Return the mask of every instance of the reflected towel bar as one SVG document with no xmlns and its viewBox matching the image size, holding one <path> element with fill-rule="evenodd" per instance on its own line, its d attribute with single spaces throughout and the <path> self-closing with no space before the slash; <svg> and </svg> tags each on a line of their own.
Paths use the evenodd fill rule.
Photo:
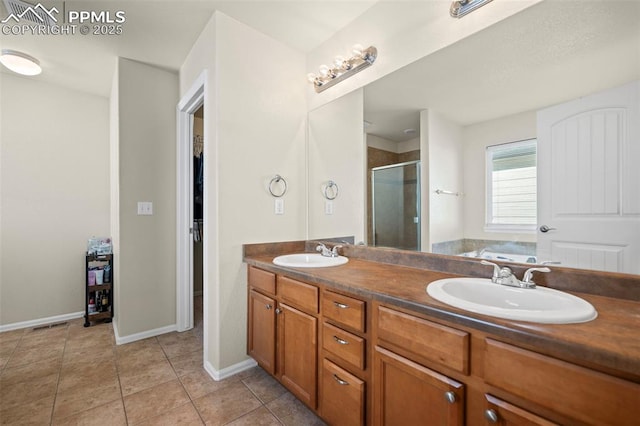
<svg viewBox="0 0 640 426">
<path fill-rule="evenodd" d="M 442 194 L 447 195 L 462 196 L 463 194 L 464 193 L 448 191 L 446 190 L 436 189 L 434 192 L 437 194 L 441 195 Z"/>
</svg>

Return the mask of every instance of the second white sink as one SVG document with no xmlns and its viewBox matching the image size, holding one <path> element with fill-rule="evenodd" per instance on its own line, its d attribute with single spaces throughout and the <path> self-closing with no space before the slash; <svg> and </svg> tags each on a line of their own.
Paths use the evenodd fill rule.
<svg viewBox="0 0 640 426">
<path fill-rule="evenodd" d="M 348 263 L 348 258 L 343 256 L 333 257 L 323 256 L 319 253 L 300 253 L 296 254 L 292 254 L 279 256 L 273 259 L 273 263 L 279 266 L 291 267 L 308 268 L 330 267 L 342 265 Z"/>
<path fill-rule="evenodd" d="M 577 323 L 591 321 L 597 317 L 597 313 L 594 307 L 586 301 L 574 295 L 548 288 L 539 286 L 534 289 L 525 289 L 492 283 L 490 279 L 474 278 L 450 278 L 434 281 L 427 286 L 427 293 L 435 299 L 452 306 L 469 311 L 501 318 L 541 323 L 560 324 Z"/>
</svg>

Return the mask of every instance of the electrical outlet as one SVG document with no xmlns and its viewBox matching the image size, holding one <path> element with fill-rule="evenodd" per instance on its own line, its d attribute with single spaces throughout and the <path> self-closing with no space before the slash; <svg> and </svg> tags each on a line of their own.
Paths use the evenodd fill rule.
<svg viewBox="0 0 640 426">
<path fill-rule="evenodd" d="M 283 215 L 284 213 L 284 200 L 280 198 L 276 198 L 274 204 L 274 213 L 277 215 Z"/>
<path fill-rule="evenodd" d="M 137 205 L 137 214 L 140 215 L 153 215 L 153 203 L 151 202 L 138 202 Z"/>
</svg>

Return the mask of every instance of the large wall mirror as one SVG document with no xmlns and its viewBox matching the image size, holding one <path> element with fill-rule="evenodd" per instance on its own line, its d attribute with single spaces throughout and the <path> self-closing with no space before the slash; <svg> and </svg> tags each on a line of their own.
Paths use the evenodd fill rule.
<svg viewBox="0 0 640 426">
<path fill-rule="evenodd" d="M 364 152 L 351 167 L 366 169 L 362 181 L 363 210 L 350 213 L 364 218 L 364 243 L 372 245 L 490 258 L 494 260 L 559 264 L 563 266 L 640 274 L 640 147 L 640 3 L 619 1 L 557 2 L 543 2 L 365 86 L 363 96 L 364 141 L 357 139 Z M 310 158 L 309 171 L 319 166 Z M 357 114 L 344 114 L 343 119 L 353 119 Z M 361 236 L 361 228 L 350 233 Z"/>
</svg>

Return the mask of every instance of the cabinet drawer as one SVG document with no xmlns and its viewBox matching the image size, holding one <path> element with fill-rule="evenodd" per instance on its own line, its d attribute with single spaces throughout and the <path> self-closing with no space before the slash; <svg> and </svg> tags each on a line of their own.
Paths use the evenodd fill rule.
<svg viewBox="0 0 640 426">
<path fill-rule="evenodd" d="M 558 424 L 549 421 L 537 415 L 510 404 L 504 401 L 487 394 L 485 395 L 486 401 L 485 420 L 490 418 L 488 413 L 492 413 L 494 415 L 497 423 L 503 426 L 558 426 Z"/>
<path fill-rule="evenodd" d="M 326 323 L 323 323 L 323 348 L 339 357 L 359 369 L 364 369 L 365 351 L 365 339 Z"/>
<path fill-rule="evenodd" d="M 364 406 L 365 382 L 359 379 L 330 361 L 324 358 L 323 362 L 322 385 L 322 416 L 330 425 L 345 425 L 347 426 L 364 424 Z"/>
<path fill-rule="evenodd" d="M 485 381 L 491 385 L 587 424 L 636 424 L 638 409 L 640 402 L 640 385 L 530 351 L 489 339 L 487 339 L 484 356 L 484 367 Z"/>
<path fill-rule="evenodd" d="M 465 374 L 469 372 L 469 333 L 445 326 L 384 307 L 379 306 L 377 316 L 378 338 L 382 345 L 386 342 L 394 345 L 396 350 L 409 353 L 414 360 L 419 362 L 423 361 L 434 362 Z"/>
<path fill-rule="evenodd" d="M 277 291 L 282 301 L 283 301 L 302 310 L 316 314 L 318 313 L 318 288 L 308 284 L 282 276 L 278 276 L 277 281 Z"/>
<path fill-rule="evenodd" d="M 328 291 L 323 293 L 322 306 L 322 310 L 324 317 L 328 318 L 341 324 L 361 332 L 365 332 L 365 302 L 357 299 Z"/>
<path fill-rule="evenodd" d="M 248 275 L 248 279 L 249 285 L 257 289 L 259 289 L 267 293 L 274 295 L 276 294 L 276 277 L 274 273 L 269 272 L 256 268 L 252 266 L 249 266 Z"/>
</svg>

